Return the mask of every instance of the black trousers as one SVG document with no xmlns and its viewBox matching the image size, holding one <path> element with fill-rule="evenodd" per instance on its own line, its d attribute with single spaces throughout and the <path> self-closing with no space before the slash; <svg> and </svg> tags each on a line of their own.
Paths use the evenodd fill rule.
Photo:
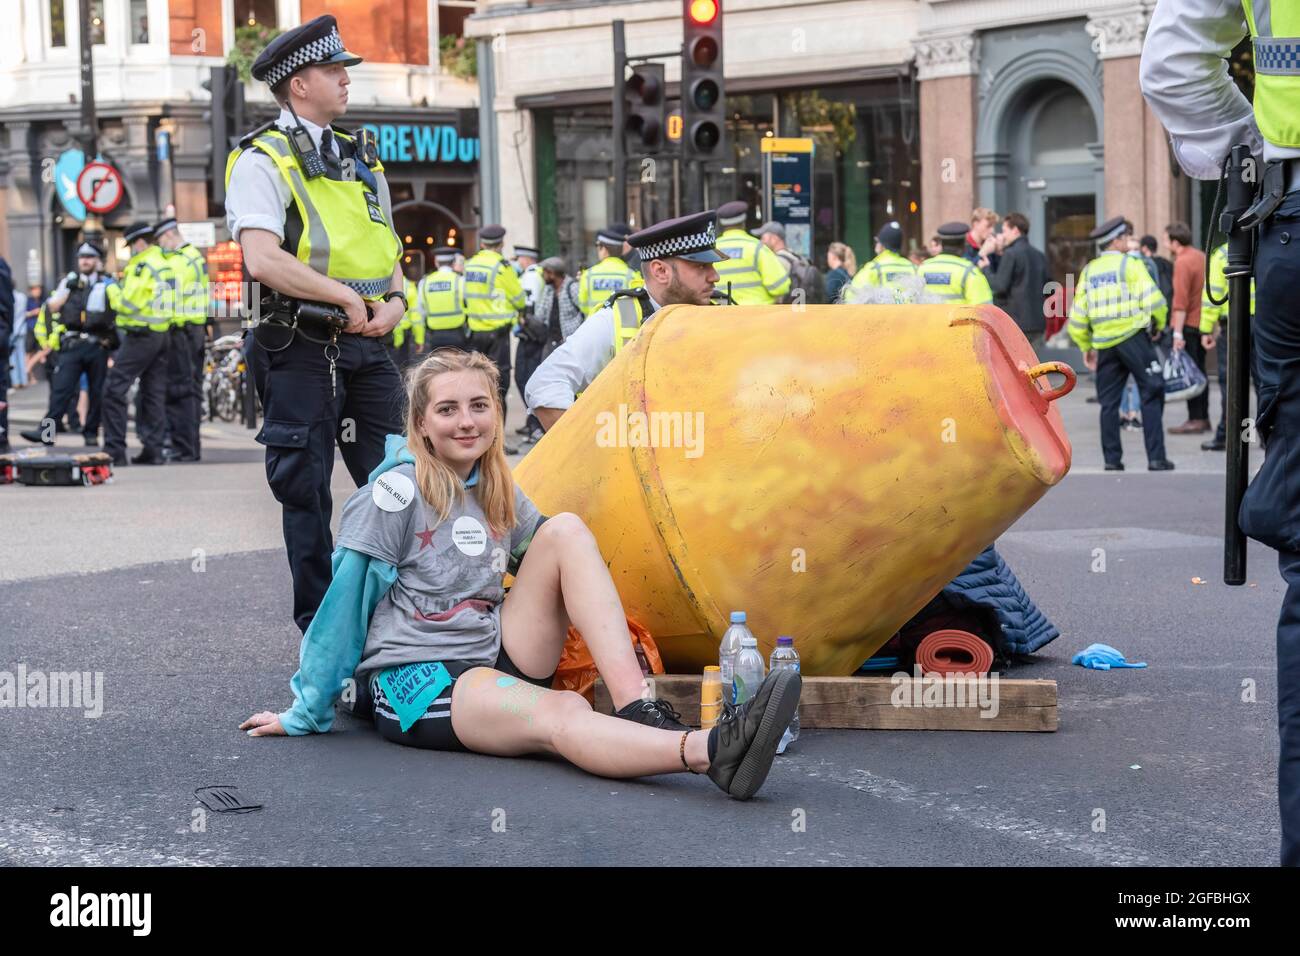
<svg viewBox="0 0 1300 956">
<path fill-rule="evenodd" d="M 506 408 L 511 374 L 511 326 L 507 325 L 499 329 L 489 332 L 470 332 L 469 349 L 486 355 L 496 364 L 500 375 L 499 390 L 503 414 Z"/>
<path fill-rule="evenodd" d="M 138 378 L 140 382 L 140 403 L 137 415 L 137 433 L 145 450 L 160 456 L 165 440 L 167 361 L 170 343 L 170 332 L 126 332 L 104 383 L 103 407 L 104 451 L 116 457 L 125 454 L 127 429 L 127 395 L 132 383 Z"/>
<path fill-rule="evenodd" d="M 51 391 L 46 418 L 57 422 L 63 413 L 70 410 L 74 414 L 79 395 L 80 378 L 83 373 L 87 376 L 88 408 L 82 431 L 87 438 L 97 438 L 102 418 L 102 400 L 107 372 L 108 354 L 98 339 L 75 339 L 60 347 L 60 360 L 51 385 Z"/>
<path fill-rule="evenodd" d="M 1120 434 L 1119 409 L 1128 375 L 1132 374 L 1139 391 L 1145 446 L 1149 463 L 1166 458 L 1162 417 L 1164 405 L 1164 390 L 1162 370 L 1150 338 L 1142 331 L 1117 345 L 1098 351 L 1096 379 L 1100 408 L 1100 429 L 1103 454 L 1106 464 L 1122 464 L 1123 449 Z"/>
<path fill-rule="evenodd" d="M 81 431 L 82 427 L 77 406 L 80 391 L 74 391 L 69 400 L 61 407 L 50 403 L 47 416 L 55 421 L 59 431 L 63 431 L 66 416 L 67 429 L 73 431 Z M 46 376 L 52 391 L 57 378 L 61 352 L 57 350 L 53 350 L 46 356 L 45 363 Z"/>
<path fill-rule="evenodd" d="M 166 411 L 167 427 L 172 447 L 179 455 L 196 458 L 200 457 L 200 440 L 199 431 L 202 414 L 202 382 L 206 334 L 204 326 L 192 323 L 181 326 L 175 326 L 170 330 L 171 344 L 169 348 Z"/>
<path fill-rule="evenodd" d="M 296 625 L 305 633 L 332 579 L 331 478 L 337 444 L 353 482 L 359 487 L 368 481 L 370 472 L 383 461 L 386 435 L 401 434 L 405 398 L 400 378 L 381 338 L 339 334 L 333 389 L 324 344 L 278 328 L 266 326 L 245 336 L 245 352 L 264 411 L 264 423 L 256 439 L 266 447 L 266 473 L 269 486 L 282 507 L 283 532 L 293 584 L 293 614 Z"/>
<path fill-rule="evenodd" d="M 1300 472 L 1300 307 L 1294 291 L 1300 284 L 1300 223 L 1300 193 L 1289 193 L 1271 218 L 1260 225 L 1256 261 L 1256 308 L 1252 323 L 1260 409 L 1256 426 L 1266 450 L 1263 464 L 1248 489 L 1238 518 L 1243 532 L 1279 551 L 1279 569 L 1288 586 L 1280 613 L 1277 634 L 1279 760 L 1278 775 L 1282 866 L 1300 866 L 1300 482 L 1296 477 Z"/>
<path fill-rule="evenodd" d="M 521 336 L 516 352 L 515 381 L 523 404 L 527 409 L 526 386 L 532 375 L 541 364 L 546 353 L 546 342 L 535 342 Z M 541 429 L 540 421 L 530 414 L 525 423 L 530 428 Z"/>
<path fill-rule="evenodd" d="M 1188 327 L 1185 331 L 1185 352 L 1194 362 L 1203 374 L 1206 369 L 1206 350 L 1201 342 L 1201 334 L 1199 330 Z M 1209 420 L 1209 400 L 1208 389 L 1195 398 L 1187 400 L 1189 420 Z"/>
</svg>

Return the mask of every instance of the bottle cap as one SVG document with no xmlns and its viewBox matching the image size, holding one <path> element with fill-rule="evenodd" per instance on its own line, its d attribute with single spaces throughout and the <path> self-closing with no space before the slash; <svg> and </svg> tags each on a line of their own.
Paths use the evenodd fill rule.
<svg viewBox="0 0 1300 956">
<path fill-rule="evenodd" d="M 784 647 L 793 647 L 793 638 L 789 636 L 779 636 L 777 640 L 777 645 Z"/>
<path fill-rule="evenodd" d="M 741 624 L 746 623 L 746 612 L 742 611 L 732 611 L 730 614 L 730 622 L 733 624 Z"/>
<path fill-rule="evenodd" d="M 742 648 L 757 647 L 757 641 L 755 637 L 749 636 L 743 636 L 741 639 L 741 644 Z"/>
</svg>

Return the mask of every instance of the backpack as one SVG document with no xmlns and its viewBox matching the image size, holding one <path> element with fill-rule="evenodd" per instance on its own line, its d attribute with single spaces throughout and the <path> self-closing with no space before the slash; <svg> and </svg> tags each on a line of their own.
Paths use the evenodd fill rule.
<svg viewBox="0 0 1300 956">
<path fill-rule="evenodd" d="M 782 299 L 783 304 L 796 301 L 796 290 L 803 290 L 802 303 L 807 304 L 825 304 L 825 282 L 820 272 L 810 261 L 787 249 L 777 253 L 786 263 L 789 268 L 791 283 L 790 293 Z"/>
</svg>

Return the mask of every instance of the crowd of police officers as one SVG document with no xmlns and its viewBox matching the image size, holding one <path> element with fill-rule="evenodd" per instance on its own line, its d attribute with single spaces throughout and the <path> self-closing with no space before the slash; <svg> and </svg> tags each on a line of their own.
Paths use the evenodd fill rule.
<svg viewBox="0 0 1300 956">
<path fill-rule="evenodd" d="M 38 345 L 46 351 L 51 387 L 47 412 L 39 425 L 20 434 L 30 442 L 53 446 L 57 433 L 80 430 L 86 447 L 99 447 L 102 427 L 103 449 L 117 466 L 127 465 L 128 395 L 137 380 L 136 427 L 143 450 L 128 460 L 135 465 L 199 461 L 205 349 L 209 319 L 207 270 L 203 253 L 182 237 L 176 219 L 169 218 L 157 224 L 134 223 L 124 233 L 132 254 L 118 278 L 104 271 L 105 250 L 89 239 L 77 247 L 77 268 L 62 279 L 51 296 L 39 308 L 34 333 Z M 87 411 L 83 421 L 78 412 L 78 400 L 83 387 L 87 394 Z"/>
</svg>

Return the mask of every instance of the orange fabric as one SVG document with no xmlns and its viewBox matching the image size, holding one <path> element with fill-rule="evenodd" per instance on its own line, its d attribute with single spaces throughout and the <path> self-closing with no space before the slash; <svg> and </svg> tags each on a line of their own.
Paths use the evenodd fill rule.
<svg viewBox="0 0 1300 956">
<path fill-rule="evenodd" d="M 581 694 L 594 706 L 594 684 L 599 675 L 591 654 L 577 628 L 570 627 L 552 685 L 553 690 L 571 690 Z M 657 647 L 649 631 L 637 621 L 628 616 L 627 623 L 634 648 L 644 674 L 664 674 L 665 669 Z"/>
</svg>

